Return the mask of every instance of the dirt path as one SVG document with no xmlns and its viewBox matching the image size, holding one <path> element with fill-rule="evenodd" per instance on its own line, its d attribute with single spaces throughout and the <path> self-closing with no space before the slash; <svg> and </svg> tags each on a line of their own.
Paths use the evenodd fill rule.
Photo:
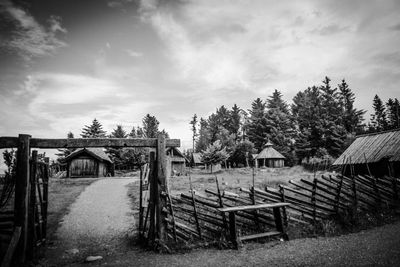
<svg viewBox="0 0 400 267">
<path fill-rule="evenodd" d="M 100 255 L 105 256 L 110 255 L 116 251 L 125 251 L 128 238 L 133 232 L 135 228 L 135 224 L 130 201 L 127 194 L 127 185 L 135 181 L 133 178 L 111 178 L 97 181 L 87 187 L 71 206 L 68 214 L 64 216 L 60 225 L 55 234 L 56 240 L 49 247 L 46 257 L 50 262 L 61 264 L 67 264 L 83 258 L 89 255 Z"/>
</svg>

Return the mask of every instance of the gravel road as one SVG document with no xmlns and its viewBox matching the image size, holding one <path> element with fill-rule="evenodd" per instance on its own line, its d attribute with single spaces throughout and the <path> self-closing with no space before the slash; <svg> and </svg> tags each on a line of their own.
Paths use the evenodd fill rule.
<svg viewBox="0 0 400 267">
<path fill-rule="evenodd" d="M 64 216 L 60 225 L 56 232 L 56 240 L 49 250 L 53 249 L 55 253 L 51 253 L 51 257 L 73 258 L 94 254 L 112 254 L 113 251 L 124 251 L 126 247 L 126 242 L 135 229 L 135 223 L 131 207 L 131 203 L 127 194 L 128 184 L 134 182 L 135 178 L 110 178 L 100 180 L 95 182 L 86 188 L 71 206 L 68 214 Z M 75 255 L 68 255 L 68 250 L 79 250 L 79 253 L 71 253 Z"/>
</svg>

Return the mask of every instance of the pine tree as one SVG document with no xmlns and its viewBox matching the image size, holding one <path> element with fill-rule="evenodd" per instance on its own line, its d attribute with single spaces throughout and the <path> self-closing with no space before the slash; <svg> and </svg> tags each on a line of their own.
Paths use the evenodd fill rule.
<svg viewBox="0 0 400 267">
<path fill-rule="evenodd" d="M 195 113 L 194 116 L 193 116 L 191 121 L 190 122 L 192 133 L 192 141 L 193 153 L 195 149 L 195 143 L 197 135 L 198 137 L 197 128 L 197 123 L 198 123 L 197 119 L 197 115 Z"/>
<path fill-rule="evenodd" d="M 158 128 L 159 124 L 159 122 L 156 118 L 155 116 L 150 116 L 152 115 L 148 114 L 143 118 L 142 122 L 143 124 L 143 133 L 145 138 L 156 138 L 159 132 Z"/>
<path fill-rule="evenodd" d="M 371 114 L 371 130 L 375 132 L 383 131 L 387 129 L 387 123 L 385 107 L 382 101 L 377 94 L 374 96 L 373 103 L 374 112 L 375 113 Z"/>
<path fill-rule="evenodd" d="M 277 109 L 281 111 L 286 114 L 289 114 L 289 111 L 287 103 L 283 100 L 281 92 L 276 89 L 275 89 L 272 95 L 270 96 L 269 97 L 266 102 L 266 107 L 269 109 Z"/>
<path fill-rule="evenodd" d="M 99 121 L 95 118 L 92 122 L 92 124 L 88 126 L 86 124 L 82 130 L 81 136 L 84 138 L 104 138 L 106 134 L 102 127 L 103 127 Z"/>
<path fill-rule="evenodd" d="M 195 152 L 199 152 L 206 149 L 209 144 L 211 139 L 208 127 L 208 123 L 205 119 L 201 118 L 200 117 L 200 121 L 199 125 L 200 125 L 199 131 L 198 140 L 195 146 Z"/>
<path fill-rule="evenodd" d="M 354 134 L 362 131 L 363 124 L 361 124 L 363 120 L 363 116 L 366 111 L 354 108 L 355 95 L 349 87 L 345 80 L 343 79 L 340 85 L 339 83 L 338 85 L 340 97 L 340 103 L 342 111 L 342 124 L 348 133 Z"/>
<path fill-rule="evenodd" d="M 113 129 L 113 131 L 110 136 L 112 138 L 126 138 L 128 135 L 124 129 L 123 129 L 122 125 L 117 125 L 117 128 Z"/>
<path fill-rule="evenodd" d="M 398 99 L 396 98 L 392 99 L 390 97 L 386 104 L 387 110 L 387 116 L 388 128 L 391 129 L 400 128 L 400 104 Z"/>
<path fill-rule="evenodd" d="M 242 111 L 235 103 L 230 112 L 230 120 L 228 132 L 229 130 L 230 134 L 233 134 L 234 136 L 234 140 L 236 144 L 240 139 L 240 129 L 242 125 L 242 120 L 241 122 L 242 115 Z"/>
<path fill-rule="evenodd" d="M 265 111 L 266 104 L 259 98 L 258 98 L 252 102 L 252 107 L 249 111 L 249 115 L 250 114 L 248 123 L 246 127 L 247 129 L 247 133 L 249 140 L 253 143 L 256 150 L 259 151 L 263 148 L 262 147 L 266 142 L 267 137 L 267 133 L 265 127 L 266 124 Z"/>
</svg>

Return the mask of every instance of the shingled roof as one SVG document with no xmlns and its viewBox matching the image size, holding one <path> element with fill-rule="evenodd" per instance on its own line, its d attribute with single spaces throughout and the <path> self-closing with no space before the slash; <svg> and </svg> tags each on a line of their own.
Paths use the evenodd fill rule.
<svg viewBox="0 0 400 267">
<path fill-rule="evenodd" d="M 334 165 L 340 165 L 344 163 L 361 164 L 378 162 L 382 160 L 382 159 L 386 159 L 391 162 L 396 161 L 400 161 L 400 129 L 393 130 L 379 133 L 367 134 L 358 136 L 354 141 L 343 153 L 334 163 Z"/>
<path fill-rule="evenodd" d="M 66 157 L 65 160 L 68 160 L 73 158 L 79 155 L 80 154 L 85 152 L 101 161 L 106 161 L 112 163 L 112 162 L 108 155 L 100 148 L 79 148 Z"/>
<path fill-rule="evenodd" d="M 272 143 L 268 142 L 265 146 L 265 148 L 254 158 L 257 159 L 285 159 L 285 158 L 282 154 L 277 151 L 272 147 L 273 145 Z"/>
</svg>

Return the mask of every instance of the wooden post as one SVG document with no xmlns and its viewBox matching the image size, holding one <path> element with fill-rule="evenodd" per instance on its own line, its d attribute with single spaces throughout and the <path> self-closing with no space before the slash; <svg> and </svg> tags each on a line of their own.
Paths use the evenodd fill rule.
<svg viewBox="0 0 400 267">
<path fill-rule="evenodd" d="M 286 207 L 283 206 L 282 208 L 283 218 L 283 222 L 285 227 L 289 226 L 288 225 L 288 220 L 287 216 Z M 279 190 L 281 195 L 281 202 L 285 203 L 286 201 L 284 190 L 284 187 L 281 185 L 279 185 L 280 190 L 279 188 Z"/>
<path fill-rule="evenodd" d="M 311 200 L 313 211 L 312 209 L 313 219 L 314 227 L 316 224 L 316 196 L 317 184 L 317 180 L 318 179 L 314 178 L 313 182 L 312 193 Z"/>
<path fill-rule="evenodd" d="M 35 223 L 37 214 L 36 213 L 36 187 L 37 171 L 38 151 L 33 149 L 32 153 L 32 157 L 30 167 L 30 193 L 28 207 L 28 225 L 27 258 L 33 260 L 35 251 L 36 243 L 37 239 Z"/>
<path fill-rule="evenodd" d="M 143 210 L 144 212 L 142 200 L 143 196 L 143 174 L 144 176 L 143 167 L 145 165 L 140 165 L 140 181 L 139 188 L 140 186 L 139 197 L 139 240 L 142 241 L 143 239 Z"/>
<path fill-rule="evenodd" d="M 215 177 L 216 179 L 217 190 L 219 201 L 220 207 L 223 208 L 224 206 L 220 190 L 219 185 L 218 179 L 216 175 Z M 223 211 L 222 215 L 223 223 L 226 230 L 228 227 L 227 218 L 226 220 L 226 215 Z"/>
<path fill-rule="evenodd" d="M 155 239 L 155 235 L 156 213 L 156 207 L 158 204 L 158 199 L 157 195 L 158 189 L 157 175 L 155 158 L 155 152 L 151 151 L 153 152 L 150 152 L 149 163 L 149 167 L 150 171 L 149 175 L 150 197 L 148 208 L 148 211 L 150 211 L 148 239 L 148 240 L 151 245 L 154 241 Z"/>
<path fill-rule="evenodd" d="M 230 228 L 229 226 L 230 231 L 230 235 L 233 245 L 237 248 L 239 247 L 239 243 L 237 235 L 236 219 L 235 212 L 233 211 L 231 212 L 229 212 L 229 222 Z"/>
<path fill-rule="evenodd" d="M 18 262 L 25 262 L 26 252 L 27 248 L 28 226 L 28 219 L 29 187 L 29 174 L 30 170 L 29 166 L 30 146 L 30 135 L 20 134 L 18 140 L 17 163 L 16 177 L 15 188 L 15 203 L 14 207 L 15 219 L 15 227 L 21 227 L 21 234 L 19 243 L 17 248 Z"/>
<path fill-rule="evenodd" d="M 194 211 L 194 215 L 196 223 L 196 227 L 198 232 L 199 238 L 202 239 L 201 229 L 198 217 L 196 203 L 194 195 L 194 192 L 192 186 L 191 180 L 191 176 L 189 174 L 190 191 L 191 191 L 192 203 Z"/>
<path fill-rule="evenodd" d="M 273 209 L 273 213 L 274 215 L 276 228 L 278 232 L 281 232 L 284 239 L 284 240 L 288 240 L 288 237 L 286 233 L 282 219 L 281 213 L 280 211 L 280 207 L 274 207 Z"/>
<path fill-rule="evenodd" d="M 49 166 L 47 163 L 44 167 L 44 171 L 42 179 L 43 183 L 43 212 L 42 210 L 43 218 L 43 231 L 42 229 L 43 234 L 43 238 L 46 239 L 47 237 L 47 223 L 48 203 L 48 197 L 49 177 Z"/>
<path fill-rule="evenodd" d="M 167 215 L 164 210 L 168 211 L 167 194 L 167 165 L 166 146 L 166 142 L 165 135 L 159 133 L 157 141 L 157 178 L 159 186 L 158 187 L 158 192 L 157 196 L 158 200 L 156 221 L 157 227 L 158 237 L 161 243 L 165 243 L 167 239 Z"/>
</svg>

